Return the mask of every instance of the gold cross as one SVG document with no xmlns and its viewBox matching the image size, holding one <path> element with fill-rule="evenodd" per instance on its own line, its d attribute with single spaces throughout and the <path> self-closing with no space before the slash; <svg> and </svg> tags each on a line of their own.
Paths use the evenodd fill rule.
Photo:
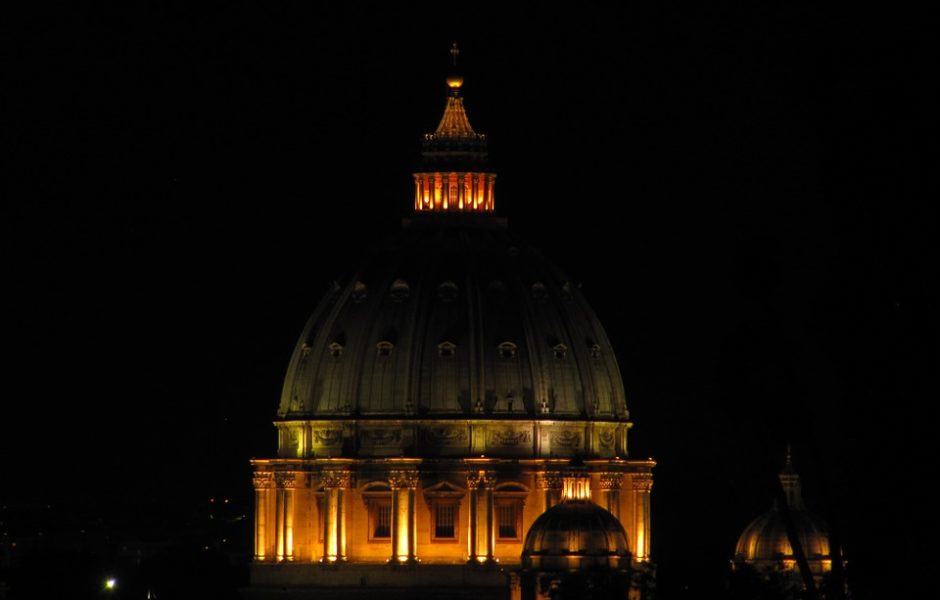
<svg viewBox="0 0 940 600">
<path fill-rule="evenodd" d="M 460 50 L 459 52 L 458 46 L 456 42 L 452 43 L 452 47 L 449 52 L 450 52 L 453 58 L 453 65 L 456 66 L 457 62 L 457 58 L 459 54 Z"/>
</svg>

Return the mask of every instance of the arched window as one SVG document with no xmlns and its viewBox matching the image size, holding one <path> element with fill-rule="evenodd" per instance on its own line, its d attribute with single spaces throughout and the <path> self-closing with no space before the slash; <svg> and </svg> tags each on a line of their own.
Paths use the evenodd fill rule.
<svg viewBox="0 0 940 600">
<path fill-rule="evenodd" d="M 513 342 L 506 341 L 499 344 L 498 347 L 499 356 L 504 359 L 510 359 L 515 358 L 517 351 L 517 346 Z"/>
<path fill-rule="evenodd" d="M 453 301 L 457 298 L 459 291 L 458 286 L 453 281 L 447 280 L 438 285 L 438 296 L 442 301 L 447 302 Z"/>
<path fill-rule="evenodd" d="M 332 357 L 337 359 L 341 357 L 344 351 L 344 346 L 336 342 L 332 342 L 328 347 L 328 351 L 329 350 Z"/>
<path fill-rule="evenodd" d="M 396 279 L 391 285 L 389 294 L 392 301 L 395 302 L 402 302 L 408 299 L 410 295 L 410 287 L 408 283 L 401 279 Z"/>
<path fill-rule="evenodd" d="M 387 358 L 391 356 L 394 345 L 388 341 L 384 340 L 380 341 L 376 344 L 378 358 Z"/>
<path fill-rule="evenodd" d="M 368 289 L 366 285 L 361 281 L 357 281 L 354 285 L 353 290 L 351 294 L 351 298 L 353 302 L 358 304 L 365 300 L 368 294 Z"/>
</svg>

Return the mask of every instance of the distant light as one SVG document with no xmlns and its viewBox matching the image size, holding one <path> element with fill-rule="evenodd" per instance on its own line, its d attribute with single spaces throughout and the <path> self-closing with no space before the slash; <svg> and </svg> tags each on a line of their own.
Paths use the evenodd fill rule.
<svg viewBox="0 0 940 600">
<path fill-rule="evenodd" d="M 115 578 L 108 578 L 107 580 L 106 578 L 104 585 L 105 589 L 110 590 L 114 590 L 116 587 L 117 582 Z"/>
</svg>

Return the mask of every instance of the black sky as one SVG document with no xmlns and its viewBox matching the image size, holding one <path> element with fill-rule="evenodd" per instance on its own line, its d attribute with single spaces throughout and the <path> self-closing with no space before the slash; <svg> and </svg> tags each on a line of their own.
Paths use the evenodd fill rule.
<svg viewBox="0 0 940 600">
<path fill-rule="evenodd" d="M 634 421 L 634 453 L 659 459 L 654 494 L 654 550 L 667 591 L 711 589 L 748 520 L 768 507 L 785 443 L 792 440 L 810 504 L 839 525 L 858 579 L 871 593 L 890 586 L 878 563 L 925 565 L 923 476 L 934 471 L 926 435 L 936 423 L 938 305 L 937 188 L 936 47 L 919 15 L 720 8 L 570 8 L 466 6 L 403 14 L 402 9 L 219 1 L 198 7 L 137 2 L 113 11 L 51 10 L 5 25 L 4 142 L 11 193 L 4 199 L 6 390 L 0 422 L 4 501 L 85 502 L 133 510 L 141 499 L 173 506 L 221 492 L 249 501 L 248 457 L 274 453 L 273 415 L 290 350 L 322 291 L 349 266 L 357 248 L 394 229 L 408 207 L 419 136 L 433 129 L 443 109 L 448 47 L 459 40 L 467 104 L 473 126 L 489 135 L 499 174 L 497 201 L 517 233 L 541 248 L 581 283 L 618 350 Z"/>
</svg>

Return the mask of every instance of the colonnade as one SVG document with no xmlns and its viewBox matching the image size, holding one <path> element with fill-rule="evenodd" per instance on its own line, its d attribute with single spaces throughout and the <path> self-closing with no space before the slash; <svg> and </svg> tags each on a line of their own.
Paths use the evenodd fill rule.
<svg viewBox="0 0 940 600">
<path fill-rule="evenodd" d="M 258 471 L 253 475 L 256 495 L 255 515 L 254 557 L 256 561 L 290 562 L 295 560 L 294 521 L 297 509 L 295 496 L 300 477 L 310 478 L 311 474 L 292 471 Z M 489 563 L 495 561 L 496 523 L 495 506 L 496 473 L 490 470 L 476 469 L 467 473 L 467 562 Z M 594 501 L 611 512 L 626 525 L 629 517 L 634 559 L 641 561 L 648 560 L 650 543 L 650 494 L 652 486 L 652 475 L 648 473 L 632 473 L 633 515 L 620 515 L 621 491 L 624 474 L 620 472 L 601 472 Z M 390 469 L 388 476 L 391 497 L 389 562 L 399 564 L 414 563 L 417 559 L 416 494 L 420 478 L 417 469 Z M 347 561 L 347 491 L 353 483 L 352 471 L 346 469 L 325 469 L 318 474 L 323 496 L 321 514 L 322 551 L 318 553 L 320 562 L 331 563 Z M 536 474 L 535 482 L 541 502 L 540 512 L 549 509 L 561 500 L 563 473 L 559 471 L 545 471 Z M 273 512 L 269 503 L 272 499 L 274 503 Z"/>
</svg>

